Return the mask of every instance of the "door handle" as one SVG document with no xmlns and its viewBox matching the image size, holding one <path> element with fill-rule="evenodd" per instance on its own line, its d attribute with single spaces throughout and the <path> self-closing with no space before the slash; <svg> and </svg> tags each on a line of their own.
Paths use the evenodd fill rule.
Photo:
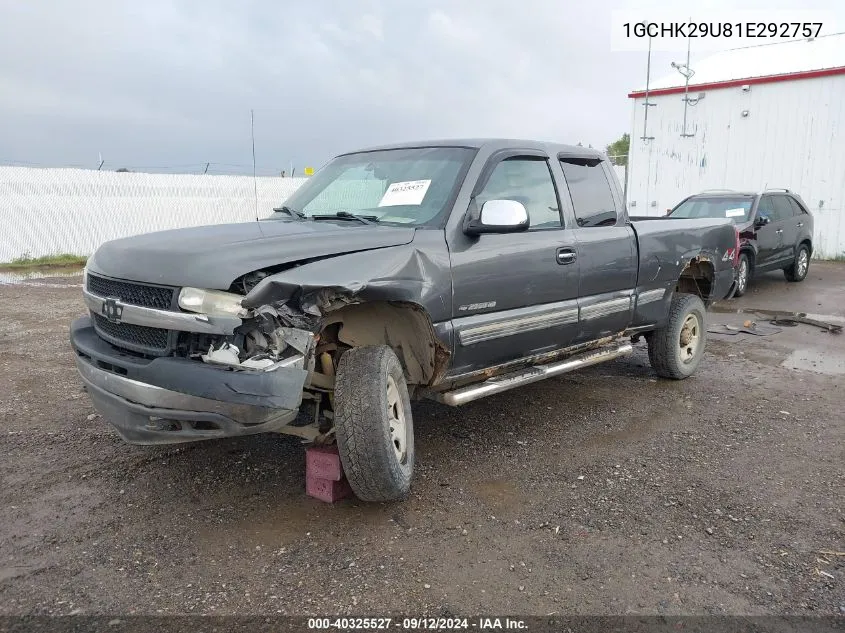
<svg viewBox="0 0 845 633">
<path fill-rule="evenodd" d="M 562 248 L 557 250 L 556 257 L 558 264 L 565 265 L 570 264 L 576 261 L 577 257 L 576 253 L 573 249 L 569 248 Z"/>
</svg>

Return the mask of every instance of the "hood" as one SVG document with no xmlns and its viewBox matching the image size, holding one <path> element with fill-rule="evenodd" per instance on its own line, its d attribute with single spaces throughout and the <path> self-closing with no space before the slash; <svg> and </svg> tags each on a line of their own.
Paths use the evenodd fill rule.
<svg viewBox="0 0 845 633">
<path fill-rule="evenodd" d="M 347 222 L 274 220 L 268 221 L 204 226 L 156 232 L 107 242 L 100 246 L 88 261 L 88 269 L 111 277 L 170 286 L 187 286 L 226 290 L 236 278 L 253 271 L 303 260 L 407 244 L 413 240 L 415 230 L 411 228 L 357 225 Z"/>
</svg>

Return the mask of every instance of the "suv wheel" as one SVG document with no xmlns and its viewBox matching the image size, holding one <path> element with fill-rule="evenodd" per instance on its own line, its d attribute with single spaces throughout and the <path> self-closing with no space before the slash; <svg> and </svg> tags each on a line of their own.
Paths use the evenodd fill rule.
<svg viewBox="0 0 845 633">
<path fill-rule="evenodd" d="M 750 275 L 750 262 L 746 253 L 740 254 L 737 270 L 735 297 L 741 297 L 746 293 Z"/>
<path fill-rule="evenodd" d="M 695 295 L 682 293 L 674 296 L 671 303 L 668 321 L 665 326 L 647 335 L 649 359 L 652 367 L 660 377 L 675 379 L 685 379 L 694 373 L 704 353 L 706 337 L 705 307 L 701 299 Z"/>
<path fill-rule="evenodd" d="M 395 501 L 406 497 L 409 492 L 414 463 L 413 423 L 409 396 L 402 366 L 392 349 L 386 346 L 366 346 L 349 350 L 341 356 L 338 366 L 334 395 L 335 429 L 341 461 L 347 478 L 356 496 L 365 501 Z"/>
<path fill-rule="evenodd" d="M 804 280 L 808 274 L 810 259 L 809 249 L 806 244 L 801 244 L 796 254 L 793 264 L 783 270 L 787 280 L 791 282 L 799 282 Z"/>
</svg>

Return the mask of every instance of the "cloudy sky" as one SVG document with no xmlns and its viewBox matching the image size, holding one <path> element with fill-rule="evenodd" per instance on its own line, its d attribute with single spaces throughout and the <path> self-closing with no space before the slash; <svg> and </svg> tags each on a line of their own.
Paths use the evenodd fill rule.
<svg viewBox="0 0 845 633">
<path fill-rule="evenodd" d="M 257 0 L 238 2 L 222 0 L 0 0 L 0 163 L 96 167 L 100 153 L 107 168 L 125 167 L 155 171 L 196 171 L 211 161 L 211 171 L 251 172 L 250 109 L 254 109 L 258 173 L 319 165 L 339 151 L 396 140 L 473 136 L 528 137 L 604 146 L 631 128 L 631 106 L 626 93 L 644 84 L 646 53 L 610 51 L 611 11 L 643 5 L 637 1 L 565 2 L 561 0 Z M 681 53 L 658 52 L 652 60 L 655 78 L 671 73 L 669 62 L 683 60 Z M 756 10 L 764 20 L 771 2 L 748 0 L 742 8 Z M 695 2 L 696 7 L 713 6 L 714 15 L 734 2 Z M 840 0 L 818 1 L 817 7 L 836 11 Z"/>
</svg>

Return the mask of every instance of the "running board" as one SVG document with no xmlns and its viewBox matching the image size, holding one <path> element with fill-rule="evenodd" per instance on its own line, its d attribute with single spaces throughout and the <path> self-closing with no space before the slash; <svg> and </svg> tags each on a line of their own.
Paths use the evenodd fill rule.
<svg viewBox="0 0 845 633">
<path fill-rule="evenodd" d="M 630 342 L 612 347 L 606 347 L 583 353 L 555 363 L 534 366 L 510 373 L 488 379 L 483 382 L 473 384 L 451 391 L 434 394 L 434 398 L 438 401 L 451 406 L 459 406 L 478 399 L 569 372 L 578 369 L 608 361 L 632 353 L 633 348 Z"/>
</svg>

